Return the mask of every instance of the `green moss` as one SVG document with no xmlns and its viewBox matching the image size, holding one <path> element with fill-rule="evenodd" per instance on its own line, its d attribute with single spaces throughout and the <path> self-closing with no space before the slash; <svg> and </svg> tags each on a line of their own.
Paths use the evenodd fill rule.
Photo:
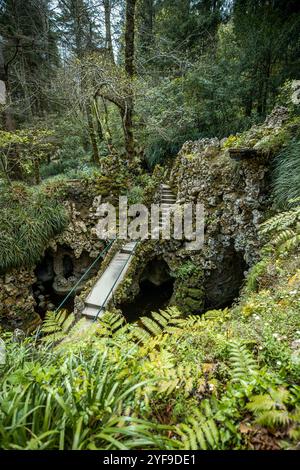
<svg viewBox="0 0 300 470">
<path fill-rule="evenodd" d="M 199 288 L 189 288 L 189 287 L 185 290 L 187 291 L 187 295 L 192 298 L 198 300 L 203 299 L 203 289 Z"/>
</svg>

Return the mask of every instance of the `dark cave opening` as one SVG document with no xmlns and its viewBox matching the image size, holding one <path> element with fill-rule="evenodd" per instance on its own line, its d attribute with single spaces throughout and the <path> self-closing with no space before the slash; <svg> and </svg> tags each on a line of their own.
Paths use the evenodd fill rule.
<svg viewBox="0 0 300 470">
<path fill-rule="evenodd" d="M 73 275 L 74 271 L 74 267 L 73 262 L 71 256 L 67 255 L 64 255 L 63 258 L 63 274 L 66 279 L 67 279 Z"/>
<path fill-rule="evenodd" d="M 44 257 L 37 266 L 35 270 L 37 281 L 33 286 L 33 293 L 36 303 L 36 307 L 35 309 L 42 319 L 44 318 L 47 311 L 52 311 L 59 307 L 65 296 L 65 293 L 58 293 L 54 288 L 55 273 L 54 268 L 54 262 L 55 264 L 54 255 L 49 251 L 47 251 Z M 72 275 L 73 267 L 72 259 L 69 256 L 70 261 L 65 262 L 65 258 L 63 261 L 64 274 Z M 72 295 L 65 303 L 62 308 L 66 309 L 70 314 L 74 309 L 74 299 L 75 295 Z"/>
<path fill-rule="evenodd" d="M 122 311 L 128 322 L 133 322 L 138 320 L 142 316 L 149 316 L 151 312 L 166 308 L 168 305 L 173 294 L 174 284 L 174 279 L 170 275 L 167 263 L 161 258 L 155 258 L 146 265 L 139 282 L 139 292 L 133 300 L 122 304 L 118 306 Z"/>
<path fill-rule="evenodd" d="M 43 319 L 48 310 L 54 310 L 60 306 L 62 302 L 77 283 L 80 278 L 86 273 L 87 268 L 91 265 L 94 260 L 90 258 L 89 253 L 84 250 L 79 258 L 75 257 L 72 249 L 64 245 L 60 245 L 55 252 L 51 249 L 46 250 L 45 254 L 35 269 L 36 282 L 33 286 L 33 293 L 36 303 L 36 310 Z M 75 296 L 84 286 L 89 279 L 96 274 L 101 264 L 101 260 L 98 261 L 80 284 L 61 307 L 71 313 L 74 309 L 74 302 Z"/>
<path fill-rule="evenodd" d="M 140 283 L 140 291 L 139 293 L 132 302 L 124 303 L 122 304 L 121 309 L 128 322 L 134 322 L 138 320 L 140 316 L 148 316 L 153 311 L 157 311 L 165 308 L 168 304 L 173 293 L 173 281 L 171 280 L 165 282 L 159 286 L 154 285 L 151 281 L 145 280 Z"/>
<path fill-rule="evenodd" d="M 227 251 L 222 262 L 211 274 L 205 284 L 205 311 L 216 309 L 223 309 L 227 307 L 231 307 L 234 302 L 238 297 L 245 278 L 245 273 L 249 267 L 245 261 L 242 253 L 235 250 L 232 245 Z"/>
</svg>

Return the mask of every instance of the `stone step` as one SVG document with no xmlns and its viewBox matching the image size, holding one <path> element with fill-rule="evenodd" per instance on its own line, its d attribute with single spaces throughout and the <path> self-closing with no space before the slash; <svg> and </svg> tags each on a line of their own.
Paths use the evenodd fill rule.
<svg viewBox="0 0 300 470">
<path fill-rule="evenodd" d="M 176 203 L 176 199 L 164 199 L 161 201 L 161 205 L 165 204 L 169 204 L 172 205 Z"/>
<path fill-rule="evenodd" d="M 130 254 L 132 254 L 134 251 L 137 245 L 137 242 L 135 241 L 131 242 L 130 242 L 123 246 L 121 250 L 121 253 Z"/>
<path fill-rule="evenodd" d="M 91 320 L 96 318 L 98 314 L 99 310 L 99 307 L 95 307 L 86 305 L 82 313 L 87 319 L 91 319 Z M 103 315 L 103 311 L 99 313 L 99 317 Z"/>
<path fill-rule="evenodd" d="M 102 275 L 98 280 L 86 300 L 83 314 L 90 323 L 95 319 L 101 309 L 99 316 L 103 315 L 107 304 L 115 291 L 124 278 L 138 242 L 136 241 L 131 241 L 124 244 L 120 251 L 115 255 Z M 162 184 L 161 187 L 162 191 L 161 200 L 161 211 L 159 219 L 159 226 L 155 228 L 154 232 L 159 233 L 164 226 L 168 223 L 169 214 L 173 205 L 176 203 L 176 197 L 168 184 Z"/>
</svg>

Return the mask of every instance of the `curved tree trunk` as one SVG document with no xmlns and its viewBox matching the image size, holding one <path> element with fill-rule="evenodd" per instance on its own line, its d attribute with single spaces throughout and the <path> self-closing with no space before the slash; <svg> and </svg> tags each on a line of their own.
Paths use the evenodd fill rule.
<svg viewBox="0 0 300 470">
<path fill-rule="evenodd" d="M 90 104 L 86 106 L 86 112 L 88 124 L 89 134 L 92 147 L 92 160 L 94 164 L 99 165 L 100 165 L 100 162 L 99 153 L 97 141 L 95 131 L 93 119 L 92 108 Z"/>
</svg>

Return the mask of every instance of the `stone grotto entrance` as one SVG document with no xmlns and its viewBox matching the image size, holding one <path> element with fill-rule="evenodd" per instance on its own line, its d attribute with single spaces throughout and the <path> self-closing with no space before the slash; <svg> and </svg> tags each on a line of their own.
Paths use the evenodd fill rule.
<svg viewBox="0 0 300 470">
<path fill-rule="evenodd" d="M 173 294 L 174 282 L 174 278 L 171 277 L 168 265 L 161 257 L 157 257 L 149 262 L 143 271 L 139 281 L 139 292 L 135 298 L 130 302 L 126 302 L 118 306 L 128 321 L 131 322 L 137 321 L 139 317 L 148 315 L 153 311 L 166 308 Z"/>
</svg>

